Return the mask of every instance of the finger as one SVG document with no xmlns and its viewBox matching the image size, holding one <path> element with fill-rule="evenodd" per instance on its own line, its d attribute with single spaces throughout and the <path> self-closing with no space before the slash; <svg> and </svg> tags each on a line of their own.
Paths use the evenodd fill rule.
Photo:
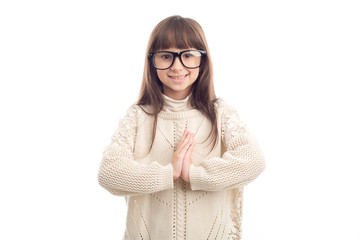
<svg viewBox="0 0 360 240">
<path fill-rule="evenodd" d="M 184 134 L 178 145 L 178 149 L 181 151 L 187 144 L 190 141 L 191 137 L 191 133 L 188 131 L 186 131 L 185 136 Z"/>
<path fill-rule="evenodd" d="M 193 150 L 195 146 L 195 142 L 192 142 L 192 143 L 187 150 L 184 156 L 183 164 L 185 164 L 185 162 L 191 162 L 191 158 Z"/>
<path fill-rule="evenodd" d="M 195 146 L 196 142 L 195 144 L 194 140 L 188 150 L 188 153 L 191 155 Z"/>
<path fill-rule="evenodd" d="M 184 148 L 181 148 L 179 153 L 180 153 L 184 158 L 186 153 L 190 147 L 192 143 L 192 141 L 190 140 L 182 147 Z"/>
<path fill-rule="evenodd" d="M 190 144 L 187 149 L 187 152 L 192 151 L 195 145 L 195 141 L 193 139 L 190 143 Z"/>
<path fill-rule="evenodd" d="M 194 134 L 192 133 L 188 134 L 190 135 L 188 139 L 189 144 L 190 142 L 189 148 L 190 146 L 194 141 Z"/>
<path fill-rule="evenodd" d="M 189 132 L 186 130 L 184 131 L 179 143 L 180 143 L 188 136 Z"/>
<path fill-rule="evenodd" d="M 192 142 L 190 138 L 188 138 L 184 144 L 181 149 L 181 152 L 185 153 L 189 148 Z"/>
<path fill-rule="evenodd" d="M 190 132 L 186 130 L 184 130 L 184 132 L 180 140 L 179 144 L 186 140 L 189 136 Z"/>
</svg>

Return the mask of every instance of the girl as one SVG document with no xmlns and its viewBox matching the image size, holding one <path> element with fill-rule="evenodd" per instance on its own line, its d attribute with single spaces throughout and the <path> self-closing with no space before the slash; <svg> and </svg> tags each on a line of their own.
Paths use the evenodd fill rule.
<svg viewBox="0 0 360 240">
<path fill-rule="evenodd" d="M 151 239 L 155 240 L 182 239 L 198 240 L 207 239 L 241 239 L 242 203 L 243 187 L 257 177 L 263 170 L 265 166 L 263 155 L 255 139 L 235 110 L 224 101 L 216 98 L 213 82 L 212 64 L 206 40 L 201 26 L 194 20 L 177 16 L 171 16 L 160 22 L 151 33 L 147 49 L 142 85 L 137 103 L 130 107 L 125 117 L 119 122 L 119 126 L 113 135 L 111 144 L 104 150 L 98 176 L 99 184 L 113 194 L 125 197 L 128 208 L 126 230 L 123 239 Z"/>
</svg>

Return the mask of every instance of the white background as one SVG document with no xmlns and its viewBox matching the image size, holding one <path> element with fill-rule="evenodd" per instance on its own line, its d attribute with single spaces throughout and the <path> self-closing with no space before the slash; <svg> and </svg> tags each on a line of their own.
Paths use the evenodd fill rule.
<svg viewBox="0 0 360 240">
<path fill-rule="evenodd" d="M 155 25 L 164 18 L 176 14 L 193 18 L 201 24 L 206 34 L 214 64 L 217 96 L 223 98 L 237 109 L 257 138 L 266 157 L 267 167 L 263 174 L 245 188 L 243 240 L 360 239 L 360 107 L 359 81 L 360 77 L 360 9 L 358 1 L 341 0 L 263 1 L 82 1 L 78 0 L 46 1 L 0 1 L 0 102 L 1 106 L 0 143 L 0 239 L 121 239 L 125 227 L 126 207 L 124 199 L 112 195 L 98 185 L 97 174 L 104 147 L 108 144 L 119 120 L 129 106 L 137 100 L 148 38 Z"/>
</svg>

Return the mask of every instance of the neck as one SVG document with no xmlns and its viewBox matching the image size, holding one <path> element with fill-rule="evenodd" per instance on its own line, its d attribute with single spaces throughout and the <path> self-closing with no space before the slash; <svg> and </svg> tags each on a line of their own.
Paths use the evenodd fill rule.
<svg viewBox="0 0 360 240">
<path fill-rule="evenodd" d="M 178 112 L 190 110 L 192 109 L 189 99 L 190 97 L 190 95 L 186 97 L 183 99 L 177 100 L 179 99 L 174 99 L 170 97 L 163 94 L 164 100 L 164 105 L 162 110 L 165 112 Z"/>
</svg>

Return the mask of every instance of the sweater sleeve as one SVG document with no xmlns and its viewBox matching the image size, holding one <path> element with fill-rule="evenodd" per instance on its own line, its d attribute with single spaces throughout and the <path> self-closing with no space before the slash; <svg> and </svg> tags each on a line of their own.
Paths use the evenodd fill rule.
<svg viewBox="0 0 360 240">
<path fill-rule="evenodd" d="M 219 157 L 215 157 L 202 161 L 200 165 L 197 166 L 193 165 L 190 166 L 190 182 L 192 190 L 220 191 L 221 190 L 241 187 L 247 184 L 256 178 L 265 168 L 265 163 L 263 154 L 255 138 L 246 125 L 239 116 L 235 109 L 226 104 L 223 100 L 219 100 L 216 106 L 220 115 L 221 127 L 221 138 L 225 147 L 225 151 L 221 158 Z"/>
<path fill-rule="evenodd" d="M 134 105 L 129 108 L 125 117 L 120 120 L 118 128 L 113 135 L 112 138 L 111 144 L 107 146 L 103 152 L 103 156 L 98 174 L 98 181 L 100 185 L 114 195 L 125 196 L 145 194 L 161 191 L 169 188 L 173 188 L 173 168 L 171 164 L 164 166 L 155 161 L 154 161 L 149 164 L 144 164 L 137 162 L 134 158 L 134 149 L 139 116 L 141 110 L 139 106 Z"/>
</svg>

